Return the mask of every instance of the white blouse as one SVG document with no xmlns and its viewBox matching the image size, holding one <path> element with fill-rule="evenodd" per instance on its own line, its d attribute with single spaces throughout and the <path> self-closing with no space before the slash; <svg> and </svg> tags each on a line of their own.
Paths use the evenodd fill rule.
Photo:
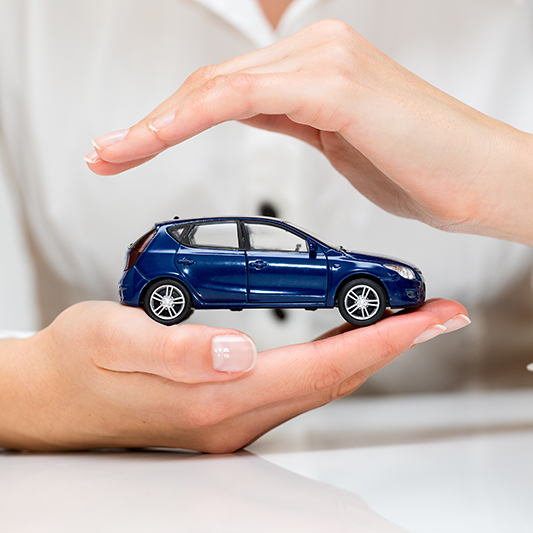
<svg viewBox="0 0 533 533">
<path fill-rule="evenodd" d="M 195 69 L 262 47 L 299 30 L 316 20 L 331 17 L 342 19 L 388 55 L 429 82 L 487 114 L 533 133 L 533 12 L 529 1 L 499 0 L 294 0 L 274 32 L 254 0 L 49 0 L 45 2 L 0 0 L 0 139 L 4 177 L 16 193 L 30 241 L 43 320 L 48 323 L 64 307 L 84 299 L 117 299 L 117 287 L 127 246 L 156 222 L 170 218 L 259 213 L 264 203 L 273 207 L 279 216 L 346 248 L 394 255 L 417 264 L 425 274 L 429 295 L 456 298 L 479 314 L 479 327 L 433 341 L 431 352 L 414 351 L 381 377 L 384 391 L 412 382 L 435 389 L 465 382 L 464 375 L 476 376 L 490 339 L 483 310 L 501 306 L 518 281 L 527 279 L 533 252 L 525 246 L 474 236 L 445 234 L 415 221 L 395 218 L 373 205 L 349 185 L 316 150 L 296 140 L 236 123 L 223 124 L 176 147 L 143 166 L 114 177 L 98 177 L 88 170 L 82 158 L 91 149 L 90 140 L 104 133 L 129 127 L 173 92 Z M 282 321 L 270 310 L 252 310 L 237 314 L 224 311 L 198 311 L 191 321 L 242 329 L 253 337 L 260 348 L 309 340 L 342 321 L 336 311 L 289 310 Z M 5 314 L 25 314 L 13 301 L 0 300 Z M 491 334 L 509 335 L 508 327 L 501 321 Z M 422 359 L 421 353 L 433 353 L 431 362 Z M 1 254 L 8 258 L 13 241 Z M 2 282 L 23 284 L 23 278 Z"/>
</svg>

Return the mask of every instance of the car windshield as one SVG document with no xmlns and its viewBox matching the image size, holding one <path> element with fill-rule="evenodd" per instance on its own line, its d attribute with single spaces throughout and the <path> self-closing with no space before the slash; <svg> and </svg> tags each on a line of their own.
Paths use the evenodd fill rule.
<svg viewBox="0 0 533 533">
<path fill-rule="evenodd" d="M 335 244 L 304 229 L 294 224 L 285 222 L 290 226 L 291 226 L 305 234 L 306 234 L 329 247 L 338 251 L 343 251 L 344 249 L 343 247 Z"/>
</svg>

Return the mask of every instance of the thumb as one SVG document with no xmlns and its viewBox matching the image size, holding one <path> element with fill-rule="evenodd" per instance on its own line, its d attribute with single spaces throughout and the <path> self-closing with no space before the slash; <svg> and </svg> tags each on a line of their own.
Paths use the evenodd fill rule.
<svg viewBox="0 0 533 533">
<path fill-rule="evenodd" d="M 120 372 L 139 372 L 157 375 L 177 382 L 192 383 L 233 379 L 253 368 L 257 358 L 257 351 L 253 340 L 243 333 L 235 330 L 214 328 L 200 325 L 186 325 L 164 326 L 148 318 L 143 311 L 110 302 L 85 302 L 71 307 L 54 321 L 54 328 L 61 338 L 72 346 L 89 348 L 93 363 L 103 369 Z"/>
<path fill-rule="evenodd" d="M 252 369 L 257 359 L 257 351 L 253 340 L 245 334 L 234 330 L 220 329 L 197 325 L 181 325 L 170 327 L 155 324 L 157 331 L 153 337 L 139 342 L 128 340 L 128 349 L 115 352 L 115 357 L 108 369 L 129 372 L 144 372 L 158 375 L 178 382 L 193 383 L 228 380 Z"/>
</svg>

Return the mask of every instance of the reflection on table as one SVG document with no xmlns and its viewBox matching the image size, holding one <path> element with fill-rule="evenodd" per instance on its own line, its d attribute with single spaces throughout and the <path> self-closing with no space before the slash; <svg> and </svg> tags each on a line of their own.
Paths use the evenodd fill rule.
<svg viewBox="0 0 533 533">
<path fill-rule="evenodd" d="M 371 533 L 414 532 L 532 532 L 533 525 L 533 391 L 524 391 L 346 399 L 295 419 L 268 434 L 245 451 L 223 457 L 168 450 L 108 451 L 54 454 L 0 453 L 0 531 L 8 533 L 177 531 L 184 532 L 301 532 L 362 531 Z"/>
</svg>

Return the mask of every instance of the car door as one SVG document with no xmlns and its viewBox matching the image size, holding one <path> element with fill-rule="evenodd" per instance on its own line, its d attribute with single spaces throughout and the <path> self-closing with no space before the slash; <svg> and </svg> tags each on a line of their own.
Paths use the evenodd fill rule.
<svg viewBox="0 0 533 533">
<path fill-rule="evenodd" d="M 245 222 L 245 228 L 247 239 L 248 296 L 250 303 L 262 303 L 266 304 L 285 303 L 319 303 L 325 301 L 327 288 L 327 258 L 319 246 L 310 253 L 308 240 L 300 235 L 274 223 L 266 223 Z"/>
<path fill-rule="evenodd" d="M 186 282 L 200 300 L 206 304 L 217 305 L 245 303 L 247 298 L 247 276 L 244 251 L 240 245 L 240 241 L 237 222 L 233 221 L 210 222 L 198 223 L 193 226 L 184 238 L 175 258 L 176 266 Z"/>
</svg>

